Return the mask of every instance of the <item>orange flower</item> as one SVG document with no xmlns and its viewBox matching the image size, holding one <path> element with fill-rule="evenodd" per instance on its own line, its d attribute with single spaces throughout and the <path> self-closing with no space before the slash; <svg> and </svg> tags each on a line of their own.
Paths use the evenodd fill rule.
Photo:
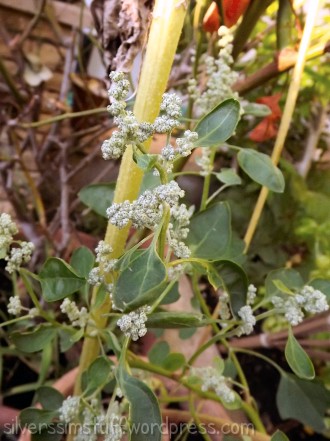
<svg viewBox="0 0 330 441">
<path fill-rule="evenodd" d="M 246 9 L 249 4 L 250 0 L 223 0 L 224 24 L 229 28 L 236 24 L 241 15 L 245 12 Z M 216 2 L 212 2 L 205 15 L 203 22 L 203 29 L 207 32 L 216 32 L 219 28 L 221 23 L 219 11 L 218 7 Z"/>
<path fill-rule="evenodd" d="M 262 97 L 257 100 L 258 103 L 267 105 L 271 109 L 271 114 L 267 116 L 250 132 L 249 137 L 252 141 L 258 142 L 262 142 L 273 138 L 277 135 L 278 125 L 277 123 L 280 118 L 282 114 L 281 109 L 279 105 L 279 100 L 281 97 L 281 92 L 274 95 Z"/>
</svg>

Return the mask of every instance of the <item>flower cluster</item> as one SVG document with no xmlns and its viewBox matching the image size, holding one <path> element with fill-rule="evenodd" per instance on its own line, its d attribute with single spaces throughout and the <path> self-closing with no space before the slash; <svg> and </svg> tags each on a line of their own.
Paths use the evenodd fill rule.
<svg viewBox="0 0 330 441">
<path fill-rule="evenodd" d="M 169 244 L 173 250 L 175 255 L 180 258 L 188 258 L 190 255 L 190 251 L 183 241 L 188 236 L 189 230 L 190 219 L 194 211 L 194 207 L 192 206 L 188 209 L 184 203 L 179 205 L 175 205 L 170 209 L 171 217 L 170 222 L 168 228 Z"/>
<path fill-rule="evenodd" d="M 73 422 L 77 417 L 79 413 L 80 405 L 80 397 L 75 397 L 69 396 L 63 401 L 62 405 L 59 410 L 59 419 L 64 422 L 67 423 Z"/>
<path fill-rule="evenodd" d="M 104 141 L 101 147 L 102 155 L 105 160 L 112 159 L 116 159 L 123 155 L 127 145 L 136 145 L 145 141 L 155 133 L 170 133 L 175 128 L 179 127 L 180 123 L 179 119 L 182 115 L 181 109 L 182 103 L 180 98 L 175 93 L 164 93 L 160 109 L 162 114 L 155 119 L 154 123 L 144 122 L 140 123 L 137 121 L 133 112 L 126 110 L 126 103 L 124 100 L 129 90 L 129 82 L 126 78 L 124 73 L 120 72 L 111 72 L 110 77 L 112 85 L 108 92 L 112 103 L 108 108 L 109 112 L 115 117 L 114 122 L 118 129 L 113 132 L 111 138 Z"/>
<path fill-rule="evenodd" d="M 89 315 L 87 310 L 85 306 L 80 309 L 80 311 L 75 302 L 70 300 L 69 298 L 65 298 L 61 304 L 60 307 L 61 312 L 67 315 L 72 325 L 72 326 L 77 327 L 83 328 L 86 326 L 89 319 Z"/>
<path fill-rule="evenodd" d="M 248 287 L 247 296 L 247 304 L 249 305 L 253 305 L 255 301 L 257 293 L 257 288 L 252 284 L 251 283 Z"/>
<path fill-rule="evenodd" d="M 237 334 L 238 336 L 245 335 L 243 334 L 248 335 L 252 333 L 255 325 L 256 323 L 256 319 L 253 313 L 252 309 L 250 305 L 246 305 L 242 307 L 241 307 L 239 311 L 238 310 L 238 315 L 241 319 L 243 323 L 244 324 L 241 324 L 237 330 Z"/>
<path fill-rule="evenodd" d="M 118 259 L 111 259 L 110 256 L 113 250 L 111 246 L 107 244 L 106 243 L 105 241 L 101 240 L 98 244 L 97 248 L 95 249 L 96 255 L 96 262 L 98 262 L 102 267 L 104 272 L 109 272 L 113 270 L 118 261 Z"/>
<path fill-rule="evenodd" d="M 11 248 L 9 255 L 6 256 L 5 259 L 8 262 L 5 268 L 11 275 L 15 271 L 19 270 L 20 266 L 24 263 L 28 263 L 31 258 L 32 253 L 35 248 L 34 243 L 22 241 L 19 243 L 20 247 Z"/>
<path fill-rule="evenodd" d="M 284 313 L 285 318 L 291 325 L 295 326 L 302 322 L 304 315 L 304 311 L 313 314 L 320 313 L 328 310 L 329 306 L 325 294 L 309 285 L 306 285 L 297 293 L 287 298 L 283 298 L 275 295 L 271 300 L 278 313 Z"/>
<path fill-rule="evenodd" d="M 5 269 L 11 274 L 18 270 L 23 263 L 27 263 L 31 258 L 32 253 L 34 250 L 34 244 L 30 242 L 20 241 L 14 241 L 13 236 L 18 233 L 18 229 L 16 225 L 12 220 L 11 216 L 6 213 L 1 213 L 0 218 L 0 258 L 4 258 L 7 262 Z M 14 242 L 17 246 L 10 249 L 10 247 Z"/>
<path fill-rule="evenodd" d="M 197 83 L 195 79 L 190 80 L 188 90 L 190 94 L 195 100 L 196 107 L 200 109 L 201 113 L 206 113 L 218 104 L 225 99 L 234 97 L 238 99 L 238 94 L 232 91 L 232 87 L 238 78 L 238 73 L 232 70 L 233 59 L 232 54 L 233 44 L 232 46 L 233 36 L 232 31 L 225 26 L 221 26 L 218 31 L 219 36 L 220 38 L 218 43 L 220 50 L 217 58 L 208 55 L 205 59 L 205 68 L 208 79 L 204 90 L 200 95 L 198 92 Z"/>
<path fill-rule="evenodd" d="M 201 152 L 201 155 L 196 157 L 195 161 L 197 165 L 201 168 L 200 173 L 201 176 L 205 177 L 211 174 L 213 170 L 213 165 L 211 159 L 211 149 L 209 148 L 203 148 Z"/>
<path fill-rule="evenodd" d="M 16 296 L 11 296 L 8 303 L 7 308 L 8 313 L 12 315 L 19 316 L 23 310 L 27 312 L 29 317 L 32 318 L 36 317 L 39 313 L 38 309 L 36 308 L 32 308 L 30 309 L 23 306 L 20 299 L 18 295 L 14 295 Z"/>
<path fill-rule="evenodd" d="M 117 324 L 126 337 L 130 337 L 134 341 L 138 340 L 139 338 L 144 336 L 147 332 L 147 328 L 146 328 L 145 324 L 147 320 L 147 315 L 152 309 L 148 306 L 143 306 L 134 311 L 133 311 L 128 314 L 123 315 L 117 322 Z"/>
<path fill-rule="evenodd" d="M 159 160 L 161 164 L 169 174 L 172 170 L 174 161 L 180 157 L 186 157 L 190 155 L 192 150 L 196 144 L 194 144 L 198 139 L 198 134 L 189 130 L 186 130 L 181 138 L 176 138 L 176 143 L 177 147 L 176 148 L 169 144 L 164 147 L 161 152 L 161 155 L 159 155 Z"/>
<path fill-rule="evenodd" d="M 171 207 L 175 206 L 178 202 L 180 198 L 184 196 L 184 192 L 175 181 L 171 181 L 170 183 L 158 186 L 152 191 L 148 190 L 143 193 L 137 200 L 132 202 L 126 201 L 122 203 L 113 203 L 107 210 L 107 214 L 111 223 L 119 228 L 124 228 L 131 220 L 135 228 L 147 228 L 154 229 L 161 220 L 163 212 L 163 201 Z"/>
<path fill-rule="evenodd" d="M 83 420 L 75 437 L 75 441 L 95 441 L 99 439 L 99 435 L 103 436 L 104 441 L 120 441 L 125 433 L 120 423 L 121 421 L 121 405 L 116 401 L 111 403 L 107 413 L 105 414 L 103 410 L 99 408 L 99 404 L 96 399 L 92 399 L 90 405 L 83 410 Z"/>
<path fill-rule="evenodd" d="M 211 390 L 213 390 L 219 396 L 224 403 L 233 403 L 235 400 L 235 394 L 232 389 L 228 386 L 226 377 L 220 374 L 215 368 L 211 367 L 205 367 L 199 368 L 193 367 L 191 370 L 191 374 L 200 378 L 202 382 L 201 390 L 205 392 Z"/>
<path fill-rule="evenodd" d="M 8 246 L 9 247 L 13 240 L 13 236 L 18 233 L 18 229 L 16 225 L 12 220 L 11 216 L 9 214 L 5 213 L 1 213 L 0 216 L 0 253 L 1 255 L 5 255 L 7 251 Z"/>
</svg>

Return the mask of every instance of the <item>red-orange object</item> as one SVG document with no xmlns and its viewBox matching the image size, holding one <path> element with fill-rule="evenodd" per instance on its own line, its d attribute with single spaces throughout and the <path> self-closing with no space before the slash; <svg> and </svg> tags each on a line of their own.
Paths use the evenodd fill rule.
<svg viewBox="0 0 330 441">
<path fill-rule="evenodd" d="M 261 142 L 274 138 L 277 134 L 278 127 L 277 123 L 280 118 L 282 114 L 281 109 L 279 105 L 279 101 L 281 97 L 281 92 L 274 95 L 261 97 L 257 101 L 258 103 L 267 105 L 271 109 L 271 114 L 267 116 L 250 132 L 249 137 L 252 141 Z"/>
<path fill-rule="evenodd" d="M 222 0 L 223 9 L 224 15 L 224 24 L 229 28 L 236 24 L 241 15 L 245 12 L 246 9 L 249 4 L 250 0 Z M 205 15 L 203 22 L 203 29 L 207 32 L 215 32 L 219 29 L 221 22 L 218 6 L 217 6 L 216 2 L 212 2 Z"/>
</svg>

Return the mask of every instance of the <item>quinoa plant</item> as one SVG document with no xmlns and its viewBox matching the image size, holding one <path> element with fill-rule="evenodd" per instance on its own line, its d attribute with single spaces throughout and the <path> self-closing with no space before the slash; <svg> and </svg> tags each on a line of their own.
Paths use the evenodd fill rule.
<svg viewBox="0 0 330 441">
<path fill-rule="evenodd" d="M 277 400 L 281 417 L 294 418 L 322 432 L 324 414 L 330 395 L 315 379 L 314 365 L 294 336 L 293 328 L 307 317 L 327 311 L 329 307 L 325 293 L 329 291 L 329 282 L 320 279 L 305 281 L 293 269 L 279 269 L 268 274 L 264 289 L 259 289 L 249 282 L 244 267 L 244 242 L 232 234 L 229 203 L 216 198 L 227 187 L 242 184 L 239 174 L 231 168 L 215 171 L 214 163 L 216 152 L 223 148 L 231 152 L 240 168 L 253 180 L 273 192 L 282 193 L 285 186 L 283 175 L 268 156 L 255 150 L 231 145 L 229 141 L 249 106 L 231 88 L 238 75 L 232 69 L 232 35 L 226 27 L 220 27 L 220 52 L 218 58 L 205 57 L 208 79 L 201 90 L 198 75 L 190 82 L 189 91 L 192 101 L 191 116 L 198 116 L 198 121 L 188 127 L 184 126 L 182 98 L 174 91 L 164 92 L 184 18 L 185 4 L 174 1 L 157 3 L 134 109 L 129 111 L 126 99 L 131 85 L 124 72 L 110 72 L 109 109 L 117 128 L 100 147 L 104 160 L 121 159 L 121 167 L 113 201 L 106 211 L 108 226 L 105 238 L 98 243 L 94 253 L 84 247 L 76 249 L 69 262 L 50 256 L 36 275 L 24 268 L 33 251 L 33 244 L 14 240 L 18 230 L 9 214 L 0 215 L 0 251 L 17 292 L 8 301 L 8 319 L 0 325 L 9 331 L 11 344 L 20 352 L 31 353 L 59 346 L 64 352 L 79 341 L 83 342 L 74 392 L 66 398 L 46 383 L 36 391 L 36 400 L 42 408 L 31 407 L 21 412 L 21 424 L 30 427 L 34 423 L 40 424 L 31 439 L 54 440 L 66 433 L 69 440 L 79 441 L 90 440 L 120 441 L 125 436 L 134 441 L 144 440 L 157 441 L 162 439 L 162 418 L 169 415 L 163 403 L 186 402 L 190 412 L 187 422 L 194 423 L 205 440 L 211 439 L 205 424 L 213 424 L 220 433 L 237 435 L 246 440 L 286 440 L 284 433 L 267 434 L 236 353 L 242 352 L 267 360 L 281 376 Z M 289 330 L 285 355 L 292 372 L 288 372 L 263 354 L 232 346 L 232 339 L 250 335 L 267 317 L 274 317 Z M 189 359 L 172 351 L 166 341 L 155 341 L 147 359 L 135 354 L 132 344 L 151 332 L 158 333 L 167 329 L 178 329 L 183 340 L 203 327 L 210 329 L 210 337 L 201 342 Z M 182 173 L 179 166 L 197 147 L 203 152 L 199 162 L 204 183 L 201 207 L 189 205 L 178 180 Z M 202 399 L 212 400 L 229 410 L 241 409 L 252 425 L 249 429 L 217 417 L 200 414 L 197 403 Z M 184 276 L 191 281 L 194 293 L 195 312 L 168 309 L 180 296 L 179 281 Z M 227 350 L 227 357 L 216 356 L 212 365 L 200 367 L 194 364 L 208 348 L 218 342 Z M 165 142 L 159 154 L 149 154 L 150 139 L 155 134 L 164 134 Z M 170 380 L 183 388 L 189 396 L 170 397 L 163 380 Z M 203 279 L 216 299 L 215 307 L 210 309 L 200 288 Z M 23 288 L 29 294 L 33 307 L 29 308 L 21 304 L 20 293 Z M 222 185 L 213 194 L 210 190 L 210 177 L 216 177 Z M 320 395 L 316 406 L 313 393 Z"/>
</svg>

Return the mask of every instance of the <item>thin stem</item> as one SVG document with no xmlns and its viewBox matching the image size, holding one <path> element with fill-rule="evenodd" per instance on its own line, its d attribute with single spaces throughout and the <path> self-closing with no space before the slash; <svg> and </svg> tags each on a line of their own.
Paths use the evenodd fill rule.
<svg viewBox="0 0 330 441">
<path fill-rule="evenodd" d="M 280 374 L 284 374 L 285 372 L 279 365 L 272 360 L 266 356 L 260 353 L 256 352 L 252 350 L 242 348 L 238 348 L 234 347 L 236 348 L 230 348 L 235 352 L 244 353 L 249 355 L 254 356 L 261 359 L 265 361 L 274 367 Z"/>
<path fill-rule="evenodd" d="M 67 119 L 79 118 L 80 117 L 98 114 L 103 113 L 108 113 L 107 108 L 105 107 L 103 108 L 98 108 L 86 110 L 78 112 L 74 112 L 64 113 L 51 118 L 40 121 L 38 121 L 30 123 L 24 123 L 18 124 L 17 123 L 18 127 L 25 128 L 37 128 L 41 127 L 45 125 L 49 125 L 55 122 L 61 121 Z"/>
<path fill-rule="evenodd" d="M 204 182 L 202 197 L 201 205 L 200 209 L 201 211 L 205 209 L 207 204 L 208 195 L 209 195 L 210 186 L 211 178 L 212 174 L 210 173 L 205 177 Z M 214 161 L 216 153 L 216 149 L 212 149 L 210 155 L 210 164 L 213 166 Z"/>
<path fill-rule="evenodd" d="M 315 0 L 308 9 L 305 27 L 299 49 L 297 60 L 288 92 L 284 110 L 276 140 L 271 158 L 274 165 L 278 164 L 284 145 L 287 134 L 290 126 L 298 95 L 307 52 L 310 42 L 320 2 L 320 0 Z M 269 191 L 267 187 L 262 187 L 260 194 L 255 207 L 246 233 L 244 239 L 246 245 L 245 252 L 248 251 L 264 207 Z"/>
</svg>

